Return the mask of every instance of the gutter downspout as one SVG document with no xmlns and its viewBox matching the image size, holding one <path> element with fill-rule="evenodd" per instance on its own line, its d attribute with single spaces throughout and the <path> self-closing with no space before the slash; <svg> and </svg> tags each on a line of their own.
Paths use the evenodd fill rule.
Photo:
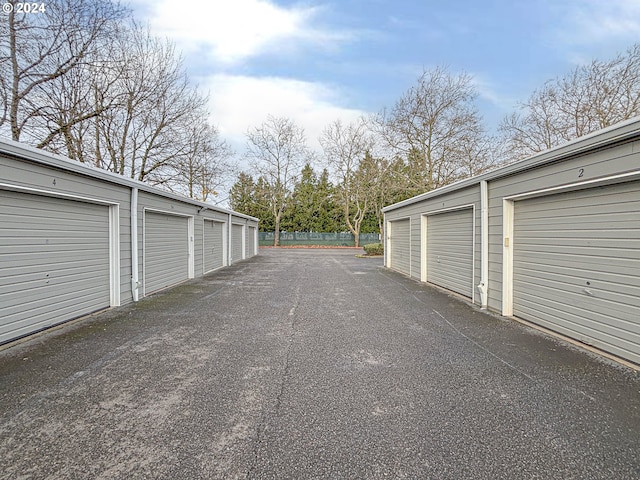
<svg viewBox="0 0 640 480">
<path fill-rule="evenodd" d="M 227 265 L 231 267 L 232 261 L 232 215 L 230 212 L 228 215 L 228 238 Z"/>
<path fill-rule="evenodd" d="M 139 286 L 138 235 L 137 225 L 138 226 L 138 187 L 133 187 L 131 191 L 131 200 L 130 204 L 131 208 L 130 220 L 131 228 L 131 265 L 132 269 L 131 284 L 131 288 L 133 300 L 136 303 L 139 299 L 139 294 L 138 290 Z"/>
<path fill-rule="evenodd" d="M 480 182 L 481 206 L 481 282 L 477 287 L 481 297 L 481 309 L 487 309 L 488 305 L 488 291 L 489 249 L 488 238 L 489 240 L 488 209 L 488 183 L 485 179 Z"/>
</svg>

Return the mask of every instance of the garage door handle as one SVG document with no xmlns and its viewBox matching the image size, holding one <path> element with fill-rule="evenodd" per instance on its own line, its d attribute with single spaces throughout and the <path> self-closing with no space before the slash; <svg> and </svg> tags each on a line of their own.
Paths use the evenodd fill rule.
<svg viewBox="0 0 640 480">
<path fill-rule="evenodd" d="M 588 289 L 584 288 L 586 289 L 583 289 L 583 292 L 588 295 L 590 296 L 594 296 L 593 292 Z"/>
</svg>

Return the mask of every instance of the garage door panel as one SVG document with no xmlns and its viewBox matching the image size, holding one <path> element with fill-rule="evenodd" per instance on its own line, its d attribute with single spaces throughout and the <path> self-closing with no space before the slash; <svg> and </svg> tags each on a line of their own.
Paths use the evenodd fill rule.
<svg viewBox="0 0 640 480">
<path fill-rule="evenodd" d="M 584 258 L 579 255 L 566 254 L 548 255 L 543 258 L 539 253 L 537 256 L 535 252 L 526 252 L 519 259 L 518 263 L 529 268 L 534 268 L 543 270 L 548 266 L 555 266 L 580 270 L 587 272 L 619 273 L 622 275 L 629 275 L 634 276 L 640 267 L 640 262 L 633 259 L 628 259 L 618 252 L 613 252 L 620 257 L 601 257 L 591 256 L 588 264 L 585 264 Z"/>
<path fill-rule="evenodd" d="M 536 257 L 533 253 L 530 255 L 521 257 L 513 271 L 523 272 L 530 270 L 554 273 L 554 272 L 563 273 L 569 271 L 578 276 L 590 276 L 594 279 L 600 278 L 600 275 L 621 275 L 623 279 L 620 283 L 637 282 L 638 262 L 634 261 L 626 261 L 622 258 L 591 257 L 590 262 L 586 264 L 583 257 L 576 255 L 558 255 L 555 257 L 548 257 L 536 262 Z"/>
<path fill-rule="evenodd" d="M 629 212 L 624 205 L 628 202 L 628 194 L 636 192 L 633 182 L 617 183 L 615 189 L 611 189 L 611 186 L 604 186 L 584 189 L 533 198 L 526 200 L 529 204 L 535 207 L 538 212 L 542 209 L 550 211 L 558 211 L 563 212 L 575 209 L 587 209 L 591 212 L 597 212 L 600 208 L 605 212 L 615 208 L 619 211 Z M 600 203 L 592 201 L 595 195 L 603 202 Z M 536 215 L 536 212 L 526 212 L 530 215 Z"/>
<path fill-rule="evenodd" d="M 447 288 L 447 286 L 452 285 L 454 286 L 468 283 L 468 279 L 466 276 L 458 275 L 446 275 L 430 274 L 428 278 L 428 282 Z M 448 288 L 450 289 L 456 291 L 452 288 Z"/>
<path fill-rule="evenodd" d="M 205 220 L 204 223 L 204 271 L 207 272 L 222 267 L 224 263 L 223 240 L 224 223 L 209 220 Z"/>
<path fill-rule="evenodd" d="M 3 259 L 2 267 L 7 269 L 16 270 L 18 275 L 24 271 L 28 273 L 33 267 L 38 268 L 43 272 L 54 269 L 62 269 L 71 264 L 88 265 L 95 269 L 95 257 L 102 258 L 105 252 L 100 249 L 80 249 L 73 251 L 61 251 L 54 249 L 49 252 L 41 253 L 48 246 L 44 246 L 38 252 L 31 253 L 9 254 L 9 258 Z M 79 260 L 79 256 L 88 257 Z"/>
<path fill-rule="evenodd" d="M 638 296 L 640 303 L 640 279 L 632 275 L 620 275 L 617 273 L 610 273 L 581 270 L 577 268 L 553 266 L 548 266 L 543 270 L 540 269 L 540 265 L 530 264 L 530 266 L 524 263 L 521 267 L 514 269 L 514 276 L 522 281 L 525 280 L 537 285 L 543 284 L 547 281 L 556 281 L 563 285 L 572 285 L 576 288 L 588 288 L 594 291 L 606 291 Z M 590 280 L 585 280 L 585 278 L 590 278 Z"/>
<path fill-rule="evenodd" d="M 3 269 L 3 275 L 0 279 L 0 286 L 3 286 L 3 292 L 20 291 L 18 290 L 38 288 L 40 286 L 52 289 L 53 286 L 59 284 L 64 285 L 68 285 L 72 282 L 84 283 L 91 286 L 90 280 L 95 276 L 95 270 L 93 265 L 81 264 L 67 264 L 65 271 L 58 271 L 48 272 L 40 268 L 36 265 L 23 268 L 11 268 Z M 103 288 L 108 290 L 108 285 L 103 285 Z"/>
<path fill-rule="evenodd" d="M 403 219 L 390 222 L 390 252 L 391 268 L 408 275 L 410 274 L 410 219 Z"/>
<path fill-rule="evenodd" d="M 555 318 L 552 313 L 545 317 L 538 319 L 535 323 L 588 344 L 592 345 L 624 358 L 633 359 L 637 358 L 637 340 L 629 339 L 622 337 L 619 331 L 613 330 L 609 333 L 602 331 L 584 329 L 582 322 L 580 317 L 561 317 L 555 316 Z M 535 308 L 530 311 L 534 314 L 538 311 Z"/>
<path fill-rule="evenodd" d="M 24 228 L 27 226 L 22 226 L 19 228 L 4 228 L 3 237 L 6 245 L 20 245 L 24 243 L 24 239 L 31 237 L 33 241 L 39 241 L 44 242 L 47 240 L 51 243 L 55 241 L 80 243 L 87 238 L 100 238 L 109 232 L 108 224 L 93 222 L 88 222 L 83 226 L 79 225 L 69 226 L 61 231 L 59 223 L 49 228 Z M 82 233 L 82 238 L 73 238 L 68 234 L 75 231 Z M 22 221 L 22 217 L 18 217 L 11 220 Z M 6 225 L 8 221 L 6 218 L 0 220 Z M 48 238 L 41 238 L 45 233 Z"/>
<path fill-rule="evenodd" d="M 104 258 L 105 252 L 103 248 L 97 248 L 93 245 L 85 242 L 99 241 L 99 238 L 92 239 L 87 236 L 84 243 L 79 243 L 69 242 L 65 244 L 45 243 L 41 243 L 28 245 L 3 247 L 3 251 L 12 256 L 8 259 L 6 265 L 17 264 L 29 265 L 30 264 L 35 265 L 43 263 L 52 264 L 60 264 L 62 258 L 71 259 L 77 258 L 80 256 L 90 257 L 97 255 Z M 55 256 L 54 260 L 50 257 Z"/>
<path fill-rule="evenodd" d="M 427 260 L 427 281 L 469 297 L 473 296 L 473 209 L 468 208 L 460 210 L 427 216 L 427 223 L 426 254 Z"/>
<path fill-rule="evenodd" d="M 585 335 L 592 335 L 598 332 L 607 332 L 619 335 L 623 332 L 629 332 L 625 339 L 636 338 L 638 341 L 639 330 L 636 323 L 622 320 L 613 312 L 599 313 L 586 318 L 582 309 L 570 305 L 567 307 L 565 300 L 560 297 L 545 297 L 524 295 L 522 303 L 522 309 L 527 311 L 532 318 L 564 326 Z M 541 306 L 540 300 L 545 300 Z"/>
<path fill-rule="evenodd" d="M 616 242 L 617 245 L 607 249 L 607 252 L 600 251 L 606 248 L 606 245 L 596 247 L 575 245 L 570 242 L 556 242 L 559 244 L 544 243 L 524 242 L 518 239 L 514 244 L 514 249 L 524 252 L 528 251 L 536 254 L 536 250 L 532 247 L 538 247 L 537 253 L 543 254 L 575 255 L 592 258 L 608 258 L 606 257 L 636 260 L 640 260 L 640 254 L 635 247 L 638 243 L 632 241 Z M 572 243 L 579 243 L 577 241 Z"/>
<path fill-rule="evenodd" d="M 631 318 L 639 307 L 637 297 L 624 294 L 586 287 L 593 295 L 585 294 L 585 287 L 575 287 L 570 291 L 561 281 L 547 281 L 542 287 L 537 280 L 529 281 L 525 278 L 514 283 L 514 288 L 519 290 L 519 305 L 526 299 L 537 298 L 539 302 L 545 303 L 545 299 L 551 302 L 557 302 L 565 305 L 565 310 L 581 315 L 585 317 L 598 314 L 608 316 L 615 315 L 620 319 Z M 528 291 L 537 293 L 529 294 Z"/>
<path fill-rule="evenodd" d="M 0 310 L 0 343 L 110 306 L 110 237 L 109 230 L 110 218 L 108 206 L 53 197 L 1 190 L 0 197 L 3 207 L 0 217 L 0 263 L 3 269 L 3 278 L 0 284 L 2 299 Z"/>
<path fill-rule="evenodd" d="M 72 293 L 61 291 L 54 302 L 43 300 L 30 302 L 27 318 L 24 314 L 25 310 L 15 306 L 8 308 L 0 327 L 0 339 L 4 335 L 15 337 L 25 334 L 24 332 L 14 332 L 16 328 L 29 331 L 37 331 L 66 321 L 70 319 L 90 314 L 103 308 L 94 306 L 101 300 L 102 296 L 96 293 L 84 294 L 79 301 L 77 296 Z"/>
<path fill-rule="evenodd" d="M 21 209 L 21 213 L 2 214 L 2 219 L 7 221 L 16 220 L 21 220 L 25 218 L 31 219 L 36 231 L 81 231 L 84 233 L 91 234 L 92 230 L 86 228 L 87 224 L 104 231 L 108 229 L 108 224 L 104 223 L 102 214 L 96 217 L 91 216 L 92 213 L 109 207 L 85 203 L 86 208 L 80 207 L 74 212 L 54 210 L 46 212 L 39 211 L 34 213 L 34 210 L 37 206 Z M 10 230 L 17 231 L 25 231 L 25 226 L 18 223 L 13 225 Z M 62 200 L 51 197 L 52 201 L 73 202 L 70 200 Z M 64 222 L 64 230 L 61 230 L 61 221 Z M 26 228 L 27 232 L 32 229 Z M 60 206 L 64 208 L 64 204 Z"/>
<path fill-rule="evenodd" d="M 575 228 L 573 225 L 562 222 L 562 228 L 554 227 L 549 224 L 527 229 L 521 229 L 521 232 L 527 234 L 526 241 L 536 240 L 539 242 L 555 239 L 559 240 L 563 239 L 576 241 L 581 239 L 577 239 L 573 236 L 577 233 L 588 237 L 589 242 L 594 240 L 601 241 L 614 242 L 618 240 L 638 240 L 635 237 L 636 229 L 627 229 L 628 222 L 617 224 L 609 222 L 601 224 L 599 229 L 593 229 L 593 223 L 589 223 L 589 228 Z M 602 246 L 607 247 L 608 243 Z M 615 231 L 615 236 L 611 233 Z"/>
<path fill-rule="evenodd" d="M 577 224 L 582 224 L 600 217 L 610 217 L 610 220 L 616 222 L 628 217 L 628 212 L 624 212 L 624 204 L 614 205 L 603 205 L 596 204 L 590 205 L 587 210 L 584 205 L 571 207 L 569 206 L 562 206 L 554 208 L 545 208 L 545 205 L 531 205 L 531 207 L 541 208 L 544 211 L 522 213 L 520 218 L 534 222 L 539 219 L 542 223 L 546 219 L 545 214 L 552 215 L 554 218 L 553 223 L 559 223 L 563 220 Z M 579 216 L 584 218 L 577 219 Z"/>
<path fill-rule="evenodd" d="M 232 225 L 232 264 L 242 260 L 243 254 L 243 234 L 244 234 L 242 225 Z"/>
<path fill-rule="evenodd" d="M 144 243 L 144 268 L 145 294 L 149 294 L 164 288 L 183 282 L 189 278 L 189 221 L 187 217 L 147 211 L 145 215 Z"/>
<path fill-rule="evenodd" d="M 598 315 L 585 318 L 584 313 L 581 309 L 573 307 L 565 309 L 566 304 L 562 298 L 554 297 L 545 302 L 543 306 L 539 306 L 541 298 L 533 296 L 523 298 L 522 307 L 532 318 L 536 318 L 540 321 L 545 321 L 549 325 L 562 325 L 582 335 L 593 337 L 602 332 L 606 333 L 611 336 L 617 336 L 626 342 L 634 343 L 640 341 L 640 329 L 636 322 L 624 321 L 612 311 L 607 313 L 598 313 Z"/>
<path fill-rule="evenodd" d="M 574 332 L 574 337 L 614 353 L 626 352 L 624 357 L 640 363 L 640 182 L 635 182 L 588 189 L 515 202 L 513 254 L 513 310 L 515 315 L 539 323 L 556 330 Z"/>
<path fill-rule="evenodd" d="M 256 228 L 254 227 L 248 227 L 247 229 L 246 248 L 246 257 L 250 257 L 254 255 L 255 253 L 255 238 Z"/>
</svg>

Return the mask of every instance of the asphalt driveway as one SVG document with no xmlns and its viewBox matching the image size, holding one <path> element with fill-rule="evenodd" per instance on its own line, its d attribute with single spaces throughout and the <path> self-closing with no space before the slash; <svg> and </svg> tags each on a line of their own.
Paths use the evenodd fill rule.
<svg viewBox="0 0 640 480">
<path fill-rule="evenodd" d="M 640 378 L 638 373 L 498 316 L 486 314 L 462 301 L 383 268 L 381 259 L 357 259 L 352 250 L 272 250 L 261 250 L 260 256 L 131 305 L 98 314 L 0 352 L 0 479 L 111 479 L 115 478 L 184 479 L 214 478 L 269 479 L 640 479 Z"/>
</svg>

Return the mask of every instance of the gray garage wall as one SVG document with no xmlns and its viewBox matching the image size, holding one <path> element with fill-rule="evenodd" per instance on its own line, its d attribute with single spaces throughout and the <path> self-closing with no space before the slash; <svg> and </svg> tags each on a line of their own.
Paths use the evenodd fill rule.
<svg viewBox="0 0 640 480">
<path fill-rule="evenodd" d="M 235 223 L 256 227 L 259 219 L 159 190 L 142 183 L 8 140 L 0 140 L 0 191 L 8 193 L 0 197 L 0 210 L 9 212 L 8 199 L 19 195 L 32 211 L 37 213 L 38 205 L 58 203 L 60 220 L 65 222 L 65 205 L 86 204 L 89 210 L 96 205 L 108 209 L 114 220 L 108 227 L 110 251 L 109 279 L 110 283 L 110 306 L 124 305 L 142 297 L 144 280 L 144 224 L 145 212 L 156 212 L 179 215 L 191 225 L 190 239 L 191 245 L 188 270 L 190 278 L 203 275 L 205 267 L 203 257 L 203 219 L 221 221 L 225 226 L 224 231 L 229 232 L 226 226 Z M 50 315 L 51 322 L 16 331 L 15 337 L 74 318 L 87 312 L 68 304 L 65 312 L 60 315 Z M 11 242 L 21 242 L 15 237 L 21 229 L 14 227 L 10 233 L 7 221 L 0 228 L 0 262 L 11 254 Z M 0 302 L 9 295 L 20 295 L 18 281 L 9 277 L 6 269 L 0 269 Z M 47 250 L 47 231 L 35 235 L 25 228 L 22 235 L 41 236 L 43 244 L 37 247 L 41 255 L 55 255 L 54 249 Z M 47 265 L 31 262 L 29 276 L 52 275 Z M 233 247 L 228 245 L 230 237 L 223 237 L 223 245 L 216 247 L 224 252 L 223 266 L 230 265 L 230 253 Z M 13 340 L 12 333 L 0 338 L 0 343 Z M 58 210 L 49 213 L 54 224 Z M 136 254 L 132 250 L 132 243 L 137 236 Z M 0 331 L 4 327 L 0 313 Z M 247 258 L 254 253 L 247 251 Z M 132 230 L 137 233 L 132 239 Z M 12 221 L 18 217 L 13 214 Z"/>
<path fill-rule="evenodd" d="M 502 277 L 503 199 L 523 193 L 574 185 L 640 169 L 640 142 L 631 140 L 621 145 L 614 144 L 606 148 L 600 146 L 597 151 L 545 163 L 536 168 L 524 170 L 516 174 L 489 181 L 489 283 L 491 287 L 489 294 L 489 306 L 496 311 L 502 311 Z"/>
<path fill-rule="evenodd" d="M 640 176 L 640 117 L 603 130 L 505 167 L 412 198 L 384 208 L 385 226 L 396 219 L 410 217 L 412 230 L 410 250 L 411 277 L 427 282 L 421 270 L 426 240 L 421 230 L 428 221 L 428 215 L 471 204 L 475 210 L 474 282 L 476 286 L 475 302 L 506 316 L 515 316 L 539 324 L 633 362 L 640 364 L 640 232 L 640 193 L 635 194 Z M 600 282 L 590 280 L 578 262 L 574 262 L 574 272 L 562 271 L 563 283 L 576 290 L 564 296 L 539 300 L 547 288 L 534 286 L 538 312 L 546 309 L 544 303 L 562 302 L 553 309 L 573 313 L 581 309 L 580 320 L 572 319 L 573 323 L 587 325 L 567 326 L 568 320 L 534 313 L 529 314 L 523 303 L 526 296 L 522 286 L 523 258 L 518 252 L 514 258 L 514 224 L 518 227 L 524 219 L 521 207 L 530 204 L 529 199 L 563 199 L 562 193 L 574 203 L 588 197 L 590 205 L 598 204 L 598 195 L 605 204 L 605 195 L 630 191 L 623 196 L 627 229 L 609 234 L 608 255 L 617 258 L 622 254 L 627 261 L 619 272 L 606 272 L 617 277 L 615 282 L 610 282 L 600 291 L 593 287 Z M 568 246 L 561 255 L 572 255 L 571 245 L 602 246 L 595 238 L 584 238 L 578 228 L 561 233 L 568 237 L 557 244 Z M 586 311 L 601 311 L 606 304 L 610 306 L 609 310 L 625 313 L 604 321 Z M 594 231 L 609 231 L 603 217 L 593 217 Z M 577 308 L 572 305 L 580 295 L 588 295 L 583 307 Z M 613 253 L 609 250 L 624 243 L 623 253 Z M 612 304 L 614 298 L 625 298 L 623 303 Z M 550 221 L 555 215 L 554 207 L 548 210 Z M 514 267 L 516 272 L 516 291 L 514 296 Z M 587 275 L 598 278 L 592 268 Z M 585 191 L 584 195 L 573 195 L 577 191 Z M 589 208 L 575 210 L 584 214 Z M 559 201 L 557 208 L 566 207 Z M 546 224 L 543 218 L 537 225 Z M 557 231 L 548 235 L 560 235 Z"/>
<path fill-rule="evenodd" d="M 385 211 L 385 222 L 392 222 L 401 218 L 409 218 L 411 225 L 410 245 L 405 248 L 406 252 L 411 251 L 411 256 L 406 260 L 411 267 L 411 276 L 418 280 L 427 281 L 424 277 L 424 254 L 426 246 L 422 243 L 425 235 L 423 218 L 432 215 L 455 210 L 463 207 L 474 208 L 475 218 L 475 243 L 474 281 L 476 285 L 480 280 L 480 237 L 481 233 L 480 226 L 480 190 L 478 184 L 426 198 L 421 201 Z"/>
</svg>

